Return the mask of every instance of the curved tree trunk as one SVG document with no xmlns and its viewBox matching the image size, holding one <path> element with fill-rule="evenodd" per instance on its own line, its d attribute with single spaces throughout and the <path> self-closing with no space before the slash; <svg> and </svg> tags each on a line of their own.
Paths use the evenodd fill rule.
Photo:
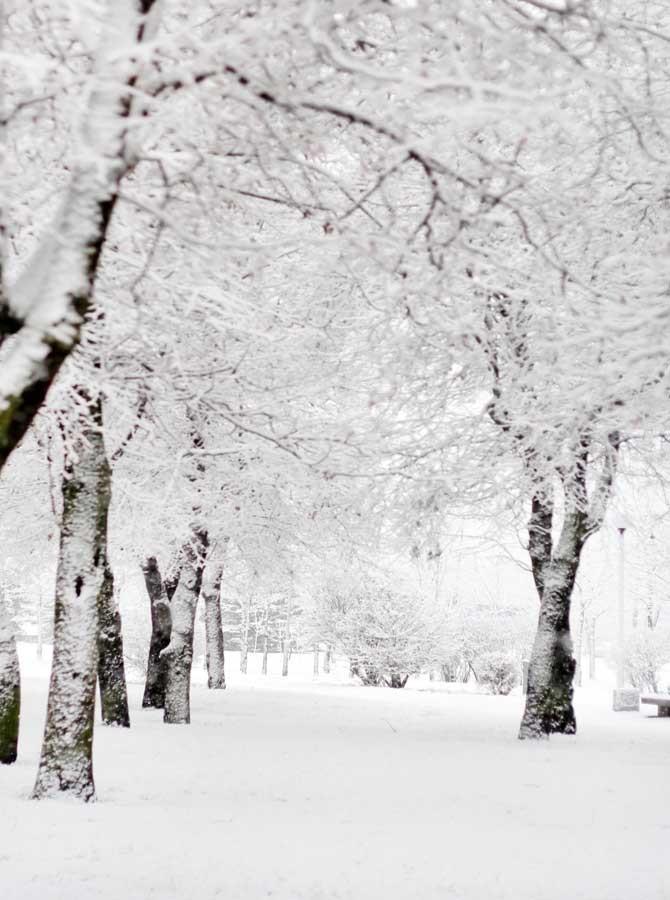
<svg viewBox="0 0 670 900">
<path fill-rule="evenodd" d="M 0 601 L 0 764 L 10 764 L 16 761 L 19 733 L 20 711 L 20 669 L 13 626 L 2 601 Z"/>
<path fill-rule="evenodd" d="M 202 593 L 205 605 L 206 649 L 206 661 L 208 677 L 208 688 L 213 689 L 226 689 L 225 672 L 224 645 L 220 598 L 221 585 L 223 570 L 221 564 L 214 564 L 210 570 L 206 570 L 203 579 Z"/>
<path fill-rule="evenodd" d="M 193 652 L 193 638 L 196 608 L 201 585 L 208 543 L 207 532 L 201 529 L 195 528 L 190 542 L 185 545 L 182 551 L 182 565 L 178 583 L 171 602 L 172 626 L 169 645 L 161 652 L 161 659 L 165 659 L 167 664 L 167 682 L 164 711 L 164 722 L 172 724 L 190 724 L 190 687 Z"/>
<path fill-rule="evenodd" d="M 170 600 L 162 580 L 156 558 L 148 557 L 142 565 L 146 588 L 150 600 L 152 629 L 149 651 L 145 688 L 142 703 L 143 708 L 164 708 L 165 699 L 167 672 L 167 661 L 160 655 L 170 642 L 171 622 Z"/>
<path fill-rule="evenodd" d="M 99 631 L 98 636 L 98 677 L 101 705 L 102 720 L 104 724 L 129 727 L 130 721 L 123 651 L 123 643 L 120 612 L 114 597 L 114 577 L 108 559 L 104 559 L 103 581 L 98 598 Z"/>
<path fill-rule="evenodd" d="M 53 658 L 45 730 L 40 762 L 33 796 L 39 798 L 66 793 L 86 801 L 93 799 L 95 794 L 92 765 L 92 747 L 98 650 L 98 599 L 103 581 L 106 552 L 107 516 L 111 495 L 110 475 L 102 440 L 99 403 L 92 411 L 93 427 L 87 428 L 82 440 L 78 441 L 72 459 L 66 460 L 60 547 L 56 584 Z"/>
</svg>

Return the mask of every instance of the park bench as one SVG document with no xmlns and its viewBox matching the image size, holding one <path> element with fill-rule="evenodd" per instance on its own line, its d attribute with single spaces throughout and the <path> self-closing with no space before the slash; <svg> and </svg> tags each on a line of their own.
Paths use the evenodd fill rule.
<svg viewBox="0 0 670 900">
<path fill-rule="evenodd" d="M 658 710 L 658 717 L 670 717 L 670 695 L 647 695 L 640 698 L 641 703 L 652 704 L 656 705 Z"/>
</svg>

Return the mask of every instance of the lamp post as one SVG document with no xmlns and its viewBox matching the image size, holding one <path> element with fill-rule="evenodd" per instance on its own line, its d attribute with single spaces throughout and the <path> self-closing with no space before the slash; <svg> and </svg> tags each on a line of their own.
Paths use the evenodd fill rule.
<svg viewBox="0 0 670 900">
<path fill-rule="evenodd" d="M 625 632 L 625 543 L 626 523 L 623 519 L 617 525 L 618 540 L 617 615 L 617 654 L 616 687 L 613 693 L 613 711 L 634 711 L 639 710 L 639 692 L 636 688 L 624 688 Z"/>
<path fill-rule="evenodd" d="M 617 528 L 618 536 L 618 578 L 617 627 L 617 659 L 616 687 L 619 692 L 624 689 L 624 635 L 625 591 L 624 579 L 625 575 L 625 526 L 621 525 Z"/>
</svg>

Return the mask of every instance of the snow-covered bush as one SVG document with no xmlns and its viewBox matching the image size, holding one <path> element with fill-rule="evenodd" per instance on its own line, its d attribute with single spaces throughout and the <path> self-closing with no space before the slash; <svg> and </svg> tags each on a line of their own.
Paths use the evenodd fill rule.
<svg viewBox="0 0 670 900">
<path fill-rule="evenodd" d="M 633 632 L 627 640 L 624 651 L 624 663 L 630 683 L 635 687 L 641 690 L 659 691 L 659 678 L 661 669 L 670 662 L 670 632 L 667 628 L 659 629 L 649 629 L 645 628 Z"/>
<path fill-rule="evenodd" d="M 503 651 L 493 651 L 483 654 L 477 661 L 477 676 L 479 683 L 485 686 L 492 694 L 507 695 L 515 687 L 519 679 L 519 665 L 516 659 Z"/>
<path fill-rule="evenodd" d="M 440 658 L 444 632 L 442 614 L 430 603 L 412 593 L 390 588 L 375 581 L 370 582 L 345 592 L 323 592 L 316 612 L 321 640 L 334 646 L 350 660 L 351 674 L 358 676 L 365 685 L 384 685 L 395 688 L 404 687 L 410 675 L 437 664 Z"/>
<path fill-rule="evenodd" d="M 518 680 L 518 672 L 522 658 L 527 654 L 532 641 L 533 618 L 526 609 L 481 603 L 476 605 L 464 604 L 453 605 L 449 610 L 445 645 L 447 651 L 440 664 L 445 680 L 456 681 L 467 681 L 470 675 L 494 693 L 509 693 Z"/>
</svg>

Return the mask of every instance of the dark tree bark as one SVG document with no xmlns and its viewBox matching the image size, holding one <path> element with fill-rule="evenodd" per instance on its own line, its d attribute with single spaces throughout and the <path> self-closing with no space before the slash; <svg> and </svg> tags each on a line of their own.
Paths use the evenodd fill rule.
<svg viewBox="0 0 670 900">
<path fill-rule="evenodd" d="M 170 600 L 159 570 L 156 557 L 148 557 L 142 565 L 147 592 L 150 600 L 152 629 L 147 667 L 145 687 L 142 704 L 143 708 L 163 708 L 165 704 L 165 697 L 167 678 L 167 661 L 160 655 L 170 642 L 171 622 Z"/>
<path fill-rule="evenodd" d="M 19 661 L 16 646 L 14 630 L 3 607 L 0 611 L 0 625 L 0 764 L 10 764 L 16 761 L 18 744 L 21 701 Z"/>
<path fill-rule="evenodd" d="M 108 559 L 105 558 L 103 580 L 98 599 L 99 632 L 98 637 L 98 680 L 100 695 L 102 720 L 104 724 L 129 727 L 130 721 L 123 651 L 123 643 L 120 611 L 114 597 L 114 577 Z"/>
<path fill-rule="evenodd" d="M 92 748 L 98 651 L 98 600 L 103 581 L 106 555 L 107 517 L 111 495 L 110 474 L 102 440 L 100 406 L 91 404 L 91 420 L 75 443 L 74 452 L 66 460 L 63 488 L 63 512 L 56 586 L 53 657 L 44 740 L 33 797 L 40 798 L 65 793 L 87 801 L 95 798 L 92 762 Z"/>
<path fill-rule="evenodd" d="M 226 689 L 225 672 L 224 641 L 222 626 L 220 595 L 223 570 L 221 564 L 215 564 L 206 570 L 203 578 L 202 593 L 205 605 L 206 649 L 206 661 L 208 677 L 208 688 L 213 689 Z"/>
<path fill-rule="evenodd" d="M 386 682 L 389 687 L 396 689 L 400 689 L 404 688 L 408 680 L 409 675 L 402 675 L 398 673 L 391 673 L 390 678 Z"/>
<path fill-rule="evenodd" d="M 197 603 L 200 592 L 208 544 L 207 531 L 195 526 L 191 539 L 182 549 L 182 562 L 179 579 L 171 603 L 172 625 L 169 645 L 161 652 L 161 658 L 167 661 L 167 686 L 165 695 L 164 722 L 171 724 L 190 724 L 190 688 L 193 651 L 193 636 Z"/>
</svg>

